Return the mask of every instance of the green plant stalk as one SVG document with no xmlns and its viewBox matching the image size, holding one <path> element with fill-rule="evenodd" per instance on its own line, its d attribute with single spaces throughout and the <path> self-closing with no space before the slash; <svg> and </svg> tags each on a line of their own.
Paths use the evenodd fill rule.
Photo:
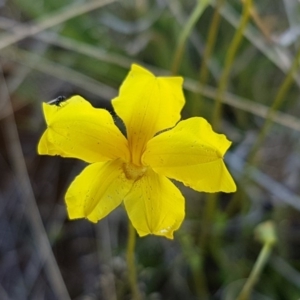
<svg viewBox="0 0 300 300">
<path fill-rule="evenodd" d="M 284 80 L 279 88 L 278 92 L 273 102 L 273 103 L 269 109 L 265 119 L 264 123 L 256 140 L 249 152 L 248 157 L 248 163 L 245 168 L 242 176 L 240 180 L 240 185 L 243 186 L 246 180 L 246 176 L 250 167 L 255 166 L 257 162 L 255 161 L 256 155 L 263 141 L 270 129 L 272 124 L 274 115 L 279 109 L 284 99 L 286 94 L 290 87 L 293 81 L 293 77 L 297 69 L 299 64 L 300 54 L 300 48 Z M 236 204 L 239 200 L 240 193 L 238 190 L 233 196 L 230 202 L 230 207 L 229 205 L 227 211 L 229 214 L 229 209 Z"/>
<path fill-rule="evenodd" d="M 211 231 L 212 223 L 215 213 L 217 206 L 218 194 L 216 193 L 208 193 L 206 197 L 206 201 L 204 211 L 202 225 L 202 229 L 200 239 L 200 246 L 203 250 L 205 252 L 207 248 L 208 237 L 211 235 Z"/>
<path fill-rule="evenodd" d="M 289 71 L 286 76 L 280 87 L 271 107 L 269 109 L 266 118 L 258 136 L 252 148 L 249 153 L 248 158 L 249 165 L 252 165 L 254 162 L 256 154 L 260 147 L 265 137 L 269 131 L 271 127 L 274 113 L 279 109 L 285 97 L 287 92 L 291 86 L 293 82 L 293 77 L 299 65 L 300 55 L 300 49 L 299 49 Z"/>
<path fill-rule="evenodd" d="M 185 258 L 190 268 L 193 279 L 196 296 L 200 299 L 207 299 L 208 297 L 207 284 L 204 272 L 203 271 L 203 257 L 202 253 L 194 243 L 190 235 L 181 231 L 179 235 L 179 239 L 182 249 Z"/>
<path fill-rule="evenodd" d="M 179 37 L 172 64 L 171 71 L 173 75 L 177 74 L 183 54 L 186 42 L 187 39 L 195 25 L 198 20 L 210 2 L 212 0 L 198 0 L 196 7 L 186 23 Z"/>
<path fill-rule="evenodd" d="M 212 222 L 216 208 L 215 207 L 217 203 L 217 194 L 213 193 L 214 194 L 207 194 L 205 206 L 202 216 L 201 229 L 199 239 L 197 242 L 197 247 L 202 251 L 199 251 L 199 255 L 201 258 L 201 264 L 199 264 L 197 272 L 192 273 L 195 286 L 197 287 L 196 289 L 197 295 L 199 299 L 208 299 L 208 293 L 207 280 L 202 261 L 205 260 L 206 255 L 208 250 L 209 242 L 209 238 L 211 234 L 211 230 Z"/>
<path fill-rule="evenodd" d="M 135 300 L 142 300 L 141 295 L 139 289 L 138 290 L 137 277 L 135 264 L 134 257 L 134 251 L 136 239 L 136 234 L 135 230 L 129 220 L 128 233 L 128 240 L 126 257 L 128 270 L 128 277 L 130 286 L 132 293 L 132 299 Z"/>
<path fill-rule="evenodd" d="M 209 29 L 209 31 L 206 46 L 204 51 L 202 65 L 201 64 L 200 74 L 199 78 L 200 84 L 205 85 L 207 81 L 208 77 L 208 64 L 215 45 L 216 39 L 220 24 L 220 9 L 222 6 L 224 2 L 224 0 L 218 0 L 212 19 Z"/>
<path fill-rule="evenodd" d="M 218 88 L 215 105 L 213 113 L 212 122 L 214 129 L 218 130 L 219 125 L 221 117 L 222 102 L 222 98 L 227 86 L 232 65 L 239 46 L 241 41 L 243 37 L 243 33 L 249 20 L 252 4 L 252 0 L 245 0 L 243 11 L 240 23 L 236 31 L 232 41 L 229 47 L 225 60 L 223 72 L 222 72 Z"/>
<path fill-rule="evenodd" d="M 241 292 L 238 296 L 236 300 L 248 300 L 251 294 L 252 290 L 254 286 L 258 280 L 261 273 L 265 265 L 268 260 L 272 250 L 274 243 L 268 242 L 266 242 L 263 247 L 261 251 L 247 280 Z"/>
<path fill-rule="evenodd" d="M 209 29 L 207 41 L 204 51 L 199 75 L 199 82 L 201 86 L 205 86 L 207 82 L 208 78 L 208 66 L 210 58 L 214 48 L 217 35 L 219 28 L 221 18 L 220 17 L 220 8 L 221 8 L 224 1 L 225 0 L 218 0 L 212 19 Z M 194 103 L 193 108 L 192 110 L 194 115 L 199 115 L 201 111 L 201 102 L 203 95 L 200 94 L 200 93 L 195 95 L 195 98 L 193 102 Z"/>
<path fill-rule="evenodd" d="M 8 46 L 18 42 L 28 37 L 33 36 L 49 28 L 53 27 L 73 18 L 91 11 L 116 1 L 117 0 L 104 0 L 100 1 L 94 0 L 76 6 L 72 5 L 65 7 L 53 13 L 51 13 L 42 19 L 38 20 L 35 20 L 35 24 L 33 21 L 33 25 L 25 24 L 21 24 L 15 28 L 14 27 L 13 32 L 6 33 L 0 36 L 0 50 Z"/>
</svg>

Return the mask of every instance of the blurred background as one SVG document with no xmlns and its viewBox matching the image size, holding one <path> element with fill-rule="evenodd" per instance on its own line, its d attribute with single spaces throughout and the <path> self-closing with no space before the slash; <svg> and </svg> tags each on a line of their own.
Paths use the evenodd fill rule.
<svg viewBox="0 0 300 300">
<path fill-rule="evenodd" d="M 133 62 L 147 67 L 157 75 L 183 75 L 186 101 L 181 117 L 202 116 L 209 120 L 217 132 L 226 134 L 233 143 L 224 159 L 238 186 L 238 193 L 209 195 L 193 191 L 178 184 L 186 199 L 186 219 L 173 240 L 152 236 L 137 238 L 136 253 L 136 264 L 139 288 L 143 299 L 155 300 L 166 299 L 237 299 L 263 248 L 268 250 L 250 297 L 238 299 L 271 300 L 300 300 L 300 127 L 299 74 L 297 69 L 299 59 L 300 5 L 298 0 L 265 0 L 261 1 L 237 0 L 171 0 L 127 0 L 123 1 L 107 0 L 92 1 L 76 0 L 1 0 L 0 5 L 0 283 L 0 300 L 45 299 L 54 300 L 133 299 L 128 281 L 126 254 L 128 219 L 123 206 L 95 225 L 85 220 L 69 221 L 66 214 L 64 195 L 69 185 L 85 166 L 82 161 L 37 155 L 37 144 L 45 128 L 41 104 L 60 95 L 69 96 L 78 94 L 91 101 L 94 106 L 112 110 L 110 100 L 117 95 L 119 87 Z M 277 244 L 270 243 L 264 238 L 257 238 L 257 226 L 267 221 L 275 228 Z"/>
</svg>

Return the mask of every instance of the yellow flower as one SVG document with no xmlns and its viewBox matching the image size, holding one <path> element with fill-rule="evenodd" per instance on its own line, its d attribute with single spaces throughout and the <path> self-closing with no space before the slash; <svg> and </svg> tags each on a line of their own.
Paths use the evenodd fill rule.
<svg viewBox="0 0 300 300">
<path fill-rule="evenodd" d="M 184 198 L 179 190 L 169 179 L 175 179 L 198 191 L 211 192 L 235 192 L 236 186 L 223 161 L 223 156 L 231 144 L 224 135 L 215 133 L 205 119 L 196 117 L 179 122 L 181 110 L 185 102 L 182 90 L 182 77 L 157 77 L 140 66 L 132 65 L 131 70 L 120 88 L 119 96 L 111 101 L 117 115 L 126 123 L 127 139 L 116 126 L 111 115 L 105 109 L 96 109 L 80 96 L 75 96 L 57 105 L 43 104 L 47 128 L 38 145 L 38 154 L 58 155 L 80 159 L 90 163 L 71 184 L 65 196 L 69 219 L 86 218 L 94 223 L 100 220 L 123 202 L 131 222 L 140 236 L 152 234 L 173 238 L 173 232 L 179 228 L 184 218 Z"/>
</svg>

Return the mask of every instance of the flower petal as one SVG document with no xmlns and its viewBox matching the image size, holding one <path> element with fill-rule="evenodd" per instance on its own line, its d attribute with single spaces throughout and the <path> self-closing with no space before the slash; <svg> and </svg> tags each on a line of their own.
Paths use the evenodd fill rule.
<svg viewBox="0 0 300 300">
<path fill-rule="evenodd" d="M 125 197 L 124 202 L 126 210 L 133 225 L 141 237 L 149 234 L 164 236 L 173 240 L 173 232 L 179 228 L 184 218 L 185 213 L 184 204 L 184 198 L 180 192 L 170 180 L 163 176 L 161 176 L 149 169 L 140 179 L 135 182 L 132 189 L 129 194 Z"/>
<path fill-rule="evenodd" d="M 182 85 L 183 79 L 180 77 L 156 77 L 151 73 L 145 69 L 137 65 L 132 65 L 131 70 L 120 88 L 120 95 L 111 101 L 116 112 L 126 125 L 128 142 L 132 153 L 132 162 L 137 165 L 141 164 L 140 159 L 143 151 L 148 140 L 152 138 L 156 133 L 167 128 L 173 127 L 180 118 L 180 112 L 185 102 L 182 90 Z"/>
<path fill-rule="evenodd" d="M 77 176 L 70 186 L 66 194 L 65 199 L 67 206 L 68 214 L 70 219 L 82 218 L 86 218 L 93 222 L 96 222 L 103 218 L 118 206 L 119 206 L 132 187 L 133 182 L 128 180 L 125 176 L 123 170 L 123 163 L 120 159 L 101 163 L 94 163 L 85 168 L 81 174 Z"/>
<path fill-rule="evenodd" d="M 109 112 L 103 109 L 97 109 L 91 106 L 91 104 L 79 96 L 75 96 L 60 104 L 62 106 L 51 105 L 44 103 L 43 106 L 45 117 L 48 127 L 44 133 L 38 145 L 38 153 L 49 155 L 60 155 L 64 157 L 71 157 L 80 159 L 90 163 L 111 160 L 109 159 L 121 158 L 125 161 L 128 161 L 130 157 L 127 140 L 115 125 L 112 117 Z"/>
<path fill-rule="evenodd" d="M 178 123 L 177 126 L 170 130 L 159 134 L 149 141 L 142 159 L 144 165 L 149 166 L 156 172 L 162 175 L 181 181 L 186 185 L 198 191 L 211 192 L 216 192 L 220 191 L 227 192 L 232 192 L 236 191 L 236 186 L 223 161 L 223 156 L 231 143 L 224 135 L 215 133 L 208 122 L 202 118 L 195 117 Z"/>
</svg>

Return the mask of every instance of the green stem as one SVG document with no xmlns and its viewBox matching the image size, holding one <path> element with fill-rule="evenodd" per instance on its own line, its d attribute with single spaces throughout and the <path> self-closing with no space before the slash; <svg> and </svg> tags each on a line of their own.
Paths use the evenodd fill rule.
<svg viewBox="0 0 300 300">
<path fill-rule="evenodd" d="M 229 46 L 227 54 L 225 60 L 223 72 L 222 72 L 217 92 L 215 106 L 213 114 L 212 123 L 215 130 L 218 129 L 221 117 L 222 102 L 222 98 L 227 86 L 232 65 L 237 51 L 239 46 L 242 39 L 244 30 L 248 22 L 250 14 L 252 4 L 252 0 L 245 0 L 243 11 L 240 23 L 236 31 L 232 41 Z"/>
<path fill-rule="evenodd" d="M 292 84 L 294 75 L 299 65 L 300 55 L 300 49 L 299 49 L 291 66 L 284 80 L 280 86 L 275 98 L 271 106 L 268 111 L 266 118 L 257 138 L 255 142 L 249 152 L 248 157 L 248 163 L 244 169 L 243 175 L 240 179 L 240 186 L 245 185 L 246 177 L 248 173 L 249 167 L 254 166 L 257 162 L 255 161 L 256 155 L 263 141 L 270 129 L 272 124 L 272 117 L 280 107 L 285 97 L 287 92 Z M 238 190 L 233 196 L 230 203 L 230 208 L 239 201 L 240 195 L 241 194 Z"/>
<path fill-rule="evenodd" d="M 217 193 L 206 194 L 206 201 L 203 213 L 202 214 L 201 229 L 199 239 L 197 242 L 197 245 L 201 251 L 198 256 L 201 258 L 201 263 L 198 268 L 196 272 L 193 272 L 193 276 L 195 285 L 197 287 L 196 291 L 199 299 L 208 299 L 208 292 L 207 279 L 204 268 L 203 262 L 207 256 L 208 249 L 210 238 L 211 233 L 212 223 L 214 217 L 214 213 L 216 209 L 217 201 Z"/>
<path fill-rule="evenodd" d="M 126 257 L 128 269 L 128 276 L 130 287 L 132 292 L 133 300 L 142 300 L 140 292 L 138 288 L 136 271 L 134 257 L 134 251 L 136 239 L 136 234 L 135 230 L 129 220 L 128 233 L 128 240 Z"/>
<path fill-rule="evenodd" d="M 187 38 L 194 27 L 196 23 L 211 0 L 198 0 L 196 7 L 193 11 L 182 31 L 179 37 L 172 65 L 171 71 L 173 75 L 177 74 L 179 68 Z"/>
<path fill-rule="evenodd" d="M 274 114 L 280 107 L 284 99 L 286 94 L 290 87 L 293 82 L 293 77 L 297 69 L 299 64 L 300 54 L 300 49 L 299 49 L 288 73 L 281 85 L 271 107 L 270 107 L 268 112 L 264 123 L 261 129 L 258 137 L 249 153 L 248 158 L 249 165 L 253 164 L 256 154 L 269 130 L 270 130 L 272 123 L 272 118 Z"/>
<path fill-rule="evenodd" d="M 199 82 L 201 86 L 205 86 L 208 80 L 208 67 L 211 56 L 212 53 L 214 48 L 217 35 L 219 28 L 221 18 L 220 17 L 220 8 L 221 8 L 224 1 L 225 0 L 218 0 L 214 12 L 209 28 L 208 36 L 205 48 L 202 59 L 200 72 L 199 75 Z M 193 107 L 192 109 L 193 115 L 199 115 L 201 111 L 203 95 L 200 94 L 202 93 L 197 93 L 193 102 Z"/>
<path fill-rule="evenodd" d="M 224 0 L 218 0 L 212 19 L 211 23 L 209 27 L 209 31 L 208 35 L 207 42 L 204 52 L 200 72 L 200 76 L 199 78 L 200 84 L 205 85 L 207 81 L 208 75 L 208 66 L 207 68 L 211 55 L 211 54 L 214 48 L 217 35 L 220 23 L 221 18 L 220 17 L 220 8 L 222 7 Z"/>
<path fill-rule="evenodd" d="M 247 280 L 241 292 L 237 298 L 237 300 L 248 300 L 251 294 L 252 290 L 254 286 L 257 281 L 258 280 L 263 268 L 265 265 L 271 253 L 272 248 L 274 244 L 275 243 L 266 242 L 268 243 L 265 243 L 252 270 L 250 275 Z"/>
<path fill-rule="evenodd" d="M 63 23 L 80 15 L 87 13 L 103 6 L 111 3 L 117 0 L 110 0 L 98 1 L 96 0 L 83 3 L 80 5 L 71 5 L 63 8 L 58 11 L 51 13 L 42 19 L 40 19 L 30 22 L 34 25 L 21 24 L 15 27 L 13 31 L 2 35 L 0 41 L 0 49 L 2 49 L 18 42 L 28 37 L 33 36 L 45 30 Z"/>
<path fill-rule="evenodd" d="M 200 245 L 204 252 L 204 254 L 207 248 L 208 237 L 211 235 L 211 231 L 213 220 L 217 206 L 218 193 L 211 193 L 207 194 L 202 223 L 202 229 L 200 239 Z"/>
<path fill-rule="evenodd" d="M 207 283 L 203 268 L 203 254 L 200 250 L 194 243 L 193 238 L 189 234 L 181 232 L 179 235 L 179 239 L 182 249 L 184 256 L 190 267 L 194 283 L 195 292 L 198 299 L 208 299 Z"/>
</svg>

